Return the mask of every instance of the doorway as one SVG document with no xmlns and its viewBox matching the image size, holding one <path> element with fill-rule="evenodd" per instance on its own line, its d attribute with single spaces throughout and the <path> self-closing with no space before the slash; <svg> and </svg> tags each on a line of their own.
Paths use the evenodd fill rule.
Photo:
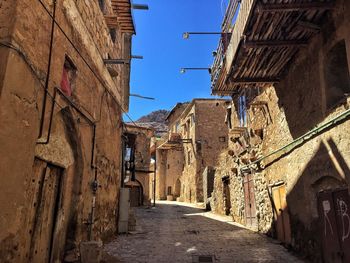
<svg viewBox="0 0 350 263">
<path fill-rule="evenodd" d="M 231 205 L 230 188 L 230 181 L 231 180 L 227 179 L 223 181 L 223 195 L 224 207 L 224 211 L 225 215 L 230 215 L 231 211 Z"/>
<path fill-rule="evenodd" d="M 243 184 L 245 201 L 245 222 L 246 226 L 253 228 L 257 228 L 256 211 L 256 205 L 255 198 L 254 185 L 253 174 L 249 173 L 245 174 L 244 174 L 243 180 Z"/>
<path fill-rule="evenodd" d="M 284 183 L 281 184 L 276 186 L 272 186 L 272 194 L 274 209 L 274 220 L 277 237 L 278 240 L 285 244 L 290 244 L 291 242 L 291 237 L 290 218 L 287 204 L 286 195 L 286 187 Z"/>
<path fill-rule="evenodd" d="M 319 192 L 318 197 L 318 210 L 320 222 L 322 227 L 320 231 L 322 234 L 322 249 L 324 262 L 345 263 L 350 263 L 350 249 L 349 251 L 350 243 L 350 201 L 348 189 L 338 189 L 336 190 Z"/>
<path fill-rule="evenodd" d="M 61 193 L 62 185 L 61 187 L 62 179 L 63 169 L 59 167 L 52 165 L 38 159 L 36 159 L 34 163 L 34 175 L 38 182 L 35 192 L 34 203 L 33 202 L 34 211 L 32 225 L 30 248 L 30 262 L 51 262 L 52 260 L 53 249 L 55 245 L 55 241 L 57 238 L 55 235 L 55 229 L 57 224 L 58 214 L 61 202 Z"/>
</svg>

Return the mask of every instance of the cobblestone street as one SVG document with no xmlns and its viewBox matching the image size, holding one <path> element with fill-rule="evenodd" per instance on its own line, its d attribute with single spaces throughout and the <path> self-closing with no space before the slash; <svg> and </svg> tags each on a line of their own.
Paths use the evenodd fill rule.
<svg viewBox="0 0 350 263">
<path fill-rule="evenodd" d="M 112 256 L 114 256 L 122 262 L 302 262 L 291 254 L 282 246 L 275 241 L 234 224 L 229 217 L 219 216 L 192 206 L 186 204 L 174 202 L 158 202 L 156 208 L 147 208 L 143 207 L 135 209 L 137 224 L 136 231 L 131 234 L 127 235 L 118 236 L 117 239 L 105 246 L 105 251 Z"/>
</svg>

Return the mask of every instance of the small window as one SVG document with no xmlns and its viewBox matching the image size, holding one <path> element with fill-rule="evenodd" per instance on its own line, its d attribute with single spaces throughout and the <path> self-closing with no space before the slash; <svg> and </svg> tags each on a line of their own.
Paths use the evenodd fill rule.
<svg viewBox="0 0 350 263">
<path fill-rule="evenodd" d="M 170 164 L 168 164 L 167 167 L 167 169 L 170 169 Z"/>
<path fill-rule="evenodd" d="M 105 0 L 98 0 L 100 9 L 104 15 L 106 13 L 106 9 Z"/>
<path fill-rule="evenodd" d="M 60 85 L 61 87 L 62 92 L 68 96 L 71 96 L 73 91 L 74 91 L 75 86 L 76 74 L 76 68 L 71 59 L 70 58 L 66 56 L 63 68 L 62 76 Z"/>
<path fill-rule="evenodd" d="M 188 155 L 188 165 L 190 165 L 192 161 L 191 159 L 192 159 L 191 153 L 189 150 Z"/>
<path fill-rule="evenodd" d="M 238 101 L 239 109 L 238 113 L 239 115 L 240 127 L 246 127 L 247 125 L 247 120 L 246 103 L 246 97 L 247 96 L 243 95 L 239 97 Z"/>
<path fill-rule="evenodd" d="M 180 133 L 180 124 L 179 120 L 176 124 L 175 132 L 178 133 Z"/>
<path fill-rule="evenodd" d="M 223 142 L 222 143 L 226 142 L 226 137 L 222 136 L 223 137 L 219 137 L 219 142 Z"/>
<path fill-rule="evenodd" d="M 111 39 L 114 44 L 116 42 L 117 32 L 115 28 L 110 28 L 109 30 Z"/>
<path fill-rule="evenodd" d="M 172 188 L 170 185 L 167 190 L 167 195 L 172 195 Z"/>
<path fill-rule="evenodd" d="M 195 123 L 195 117 L 193 113 L 191 116 L 191 119 L 192 127 Z"/>
<path fill-rule="evenodd" d="M 326 94 L 327 108 L 329 109 L 333 107 L 350 94 L 350 82 L 346 48 L 344 39 L 333 46 L 326 56 L 325 61 L 325 70 L 326 90 Z"/>
</svg>

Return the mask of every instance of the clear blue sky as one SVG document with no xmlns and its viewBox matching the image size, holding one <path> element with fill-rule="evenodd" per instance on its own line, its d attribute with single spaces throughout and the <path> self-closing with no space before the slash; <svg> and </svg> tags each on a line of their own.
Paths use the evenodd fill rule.
<svg viewBox="0 0 350 263">
<path fill-rule="evenodd" d="M 133 10 L 137 33 L 133 40 L 133 55 L 143 55 L 144 60 L 132 60 L 131 85 L 131 93 L 157 98 L 155 101 L 145 100 L 131 97 L 129 114 L 134 120 L 157 109 L 170 109 L 178 102 L 182 102 L 201 97 L 210 97 L 210 77 L 207 71 L 190 71 L 180 75 L 180 67 L 209 67 L 213 61 L 212 52 L 218 47 L 219 35 L 199 36 L 192 36 L 187 40 L 182 39 L 182 33 L 187 31 L 220 32 L 221 24 L 225 10 L 227 0 L 135 0 L 134 3 L 149 4 L 150 11 Z"/>
</svg>

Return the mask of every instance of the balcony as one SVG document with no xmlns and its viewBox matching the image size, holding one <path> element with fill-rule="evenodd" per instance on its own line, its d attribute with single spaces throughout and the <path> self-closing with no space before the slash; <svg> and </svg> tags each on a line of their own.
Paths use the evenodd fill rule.
<svg viewBox="0 0 350 263">
<path fill-rule="evenodd" d="M 334 2 L 330 0 L 312 2 L 304 0 L 297 3 L 291 0 L 284 1 L 284 3 L 276 3 L 272 4 L 265 0 L 243 0 L 234 26 L 232 30 L 232 35 L 226 51 L 222 48 L 222 41 L 220 41 L 217 52 L 218 54 L 212 66 L 212 95 L 232 95 L 241 88 L 262 87 L 277 82 L 282 78 L 282 74 L 287 68 L 295 57 L 301 47 L 306 46 L 312 37 L 319 32 L 322 21 L 327 11 L 334 7 Z M 227 12 L 232 14 L 232 10 L 228 8 Z M 238 0 L 230 0 L 234 3 Z M 235 7 L 233 4 L 231 8 Z"/>
<path fill-rule="evenodd" d="M 162 139 L 164 139 L 164 143 L 161 144 L 158 148 L 158 149 L 167 150 L 182 150 L 183 146 L 183 142 L 182 137 L 180 133 L 176 133 L 170 132 Z"/>
<path fill-rule="evenodd" d="M 135 34 L 135 27 L 132 14 L 132 4 L 130 0 L 112 0 L 112 6 L 114 13 L 114 15 L 106 15 L 105 18 L 107 24 L 109 28 L 119 28 L 122 33 L 126 33 Z"/>
</svg>

